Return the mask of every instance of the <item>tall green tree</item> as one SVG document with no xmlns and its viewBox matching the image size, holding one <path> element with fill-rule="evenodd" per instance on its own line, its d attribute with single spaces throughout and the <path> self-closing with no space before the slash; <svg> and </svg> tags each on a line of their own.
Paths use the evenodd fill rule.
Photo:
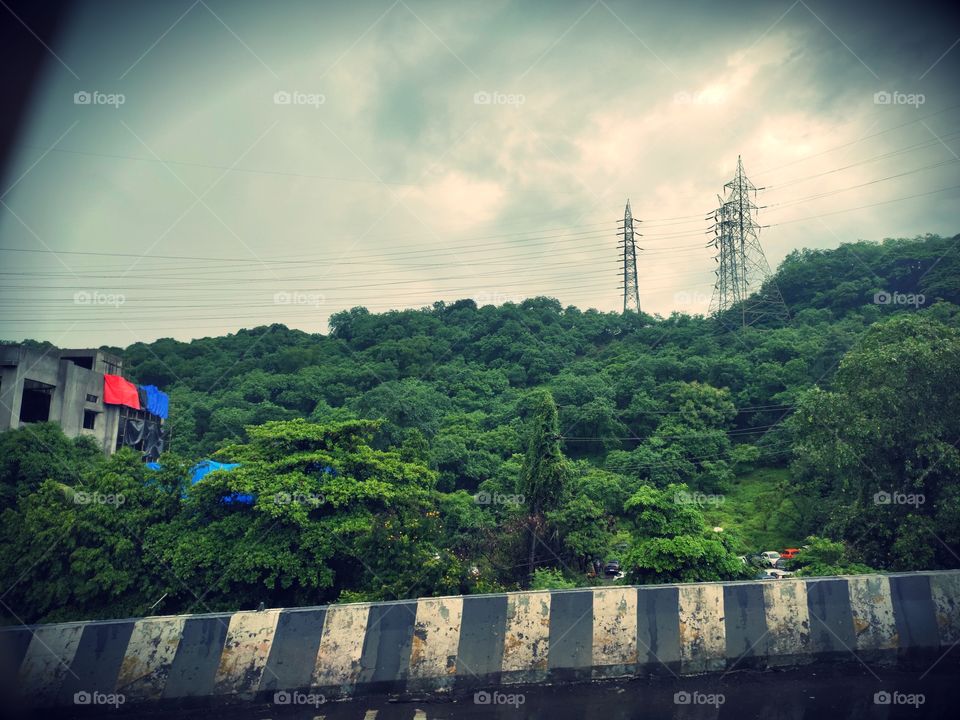
<svg viewBox="0 0 960 720">
<path fill-rule="evenodd" d="M 823 527 L 830 536 L 849 540 L 869 566 L 895 570 L 956 567 L 960 541 L 960 451 L 957 446 L 960 435 L 960 332 L 932 318 L 906 313 L 871 327 L 858 345 L 843 357 L 832 390 L 814 389 L 804 395 L 791 423 L 796 434 L 793 469 L 797 480 L 796 495 L 817 500 L 806 504 L 809 533 Z"/>
<path fill-rule="evenodd" d="M 528 557 L 528 573 L 531 580 L 534 571 L 538 544 L 543 543 L 545 520 L 544 514 L 558 507 L 564 495 L 567 472 L 566 461 L 561 451 L 557 409 L 551 393 L 539 390 L 534 397 L 527 449 L 521 469 L 519 486 L 524 497 L 528 513 L 528 525 L 530 533 Z"/>
</svg>

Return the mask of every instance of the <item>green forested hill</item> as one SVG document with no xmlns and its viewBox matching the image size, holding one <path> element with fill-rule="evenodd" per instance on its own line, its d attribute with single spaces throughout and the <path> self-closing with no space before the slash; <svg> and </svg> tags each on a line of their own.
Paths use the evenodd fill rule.
<svg viewBox="0 0 960 720">
<path fill-rule="evenodd" d="M 30 619 L 137 613 L 165 593 L 163 611 L 397 597 L 539 585 L 588 584 L 593 559 L 619 558 L 630 583 L 750 576 L 736 556 L 817 535 L 801 563 L 808 572 L 959 566 L 960 539 L 960 412 L 960 238 L 928 237 L 791 253 L 775 275 L 791 314 L 790 323 L 730 331 L 710 318 L 674 314 L 667 318 L 566 308 L 549 297 L 480 308 L 471 300 L 375 315 L 360 307 L 331 316 L 329 335 L 313 335 L 275 325 L 185 343 L 169 339 L 122 348 L 127 376 L 170 392 L 172 447 L 163 472 L 151 474 L 126 452 L 103 462 L 50 427 L 38 426 L 0 437 L 0 479 L 4 484 L 3 575 L 37 577 L 19 586 L 17 599 Z M 179 499 L 187 466 L 208 456 L 244 463 L 233 473 L 214 473 Z M 120 507 L 57 504 L 80 486 L 136 498 Z M 52 447 L 67 469 L 37 467 L 36 455 Z M 236 492 L 258 497 L 252 507 L 222 501 Z M 41 538 L 65 537 L 47 556 Z"/>
<path fill-rule="evenodd" d="M 443 437 L 446 426 L 468 423 L 488 431 L 517 417 L 517 404 L 527 389 L 546 385 L 555 395 L 565 436 L 605 438 L 601 441 L 566 441 L 564 449 L 578 456 L 595 456 L 607 450 L 629 447 L 631 434 L 642 437 L 655 429 L 663 413 L 678 410 L 669 401 L 672 382 L 697 382 L 728 390 L 739 411 L 730 428 L 744 431 L 775 422 L 795 399 L 796 390 L 829 380 L 838 361 L 867 325 L 912 307 L 874 304 L 875 293 L 926 294 L 921 310 L 929 310 L 939 299 L 960 305 L 960 262 L 950 248 L 959 238 L 932 238 L 849 244 L 832 251 L 795 251 L 784 262 L 775 277 L 794 318 L 790 326 L 730 334 L 709 319 L 675 314 L 668 318 L 626 316 L 567 307 L 548 297 L 479 309 L 471 299 L 422 309 L 373 314 L 360 307 L 332 315 L 330 336 L 312 335 L 277 325 L 187 343 L 167 340 L 121 348 L 130 377 L 172 390 L 179 412 L 173 416 L 174 447 L 186 454 L 211 452 L 224 440 L 242 436 L 244 425 L 288 418 L 386 417 L 385 438 L 395 443 L 403 431 L 415 427 L 431 438 Z M 950 317 L 951 309 L 937 309 L 937 317 Z"/>
</svg>

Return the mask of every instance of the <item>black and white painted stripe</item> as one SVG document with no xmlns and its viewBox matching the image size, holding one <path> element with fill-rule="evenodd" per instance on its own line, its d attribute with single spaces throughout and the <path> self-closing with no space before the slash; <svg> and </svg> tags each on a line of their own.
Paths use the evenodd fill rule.
<svg viewBox="0 0 960 720">
<path fill-rule="evenodd" d="M 864 660 L 935 656 L 960 640 L 960 571 L 945 572 L 633 587 L 627 586 L 339 605 L 322 607 L 9 628 L 0 632 L 5 657 L 16 659 L 23 695 L 38 706 L 70 705 L 76 692 L 122 693 L 126 704 L 203 699 L 242 700 L 289 690 L 313 691 L 332 697 L 376 692 L 464 690 L 521 683 L 556 682 L 663 674 L 685 675 L 739 668 L 765 668 L 856 656 Z"/>
</svg>

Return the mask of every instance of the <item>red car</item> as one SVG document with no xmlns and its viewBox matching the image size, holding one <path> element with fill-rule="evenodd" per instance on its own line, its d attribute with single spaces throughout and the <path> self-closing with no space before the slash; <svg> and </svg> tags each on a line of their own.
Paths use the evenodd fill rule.
<svg viewBox="0 0 960 720">
<path fill-rule="evenodd" d="M 787 560 L 793 560 L 800 551 L 800 548 L 788 548 L 781 551 L 780 555 L 782 559 Z"/>
</svg>

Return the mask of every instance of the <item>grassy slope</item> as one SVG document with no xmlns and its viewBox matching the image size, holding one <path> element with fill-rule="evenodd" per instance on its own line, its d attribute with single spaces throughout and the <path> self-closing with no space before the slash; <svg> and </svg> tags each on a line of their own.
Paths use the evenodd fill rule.
<svg viewBox="0 0 960 720">
<path fill-rule="evenodd" d="M 789 470 L 781 468 L 761 468 L 737 478 L 722 504 L 704 506 L 703 511 L 708 523 L 721 527 L 738 538 L 741 552 L 780 550 L 786 547 L 799 547 L 803 538 L 798 535 L 795 512 L 792 502 L 784 500 L 782 488 L 791 480 Z"/>
</svg>

